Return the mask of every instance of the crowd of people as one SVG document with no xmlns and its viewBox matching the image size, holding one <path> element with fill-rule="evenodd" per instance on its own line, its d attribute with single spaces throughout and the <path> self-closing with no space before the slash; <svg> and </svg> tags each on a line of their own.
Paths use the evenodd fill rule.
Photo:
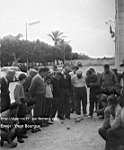
<svg viewBox="0 0 124 150">
<path fill-rule="evenodd" d="M 31 68 L 28 72 L 28 75 L 22 74 L 19 75 L 19 80 L 16 85 L 14 91 L 14 96 L 15 102 L 11 103 L 9 91 L 9 83 L 13 81 L 14 76 L 14 72 L 10 70 L 5 77 L 1 78 L 0 82 L 1 88 L 1 100 L 0 104 L 1 118 L 1 146 L 3 146 L 5 140 L 7 141 L 10 147 L 15 147 L 18 145 L 14 141 L 15 137 L 19 143 L 24 143 L 24 138 L 28 138 L 27 133 L 29 129 L 34 133 L 40 131 L 42 127 L 47 126 L 54 123 L 54 118 L 56 117 L 61 120 L 70 119 L 71 113 L 76 113 L 75 122 L 79 122 L 85 117 L 93 118 L 95 112 L 99 118 L 104 120 L 103 127 L 99 129 L 99 133 L 106 141 L 106 150 L 111 150 L 112 145 L 115 148 L 116 139 L 121 139 L 124 145 L 124 85 L 121 85 L 121 81 L 124 80 L 124 73 L 119 74 L 116 69 L 111 70 L 110 66 L 107 63 L 104 67 L 104 72 L 100 74 L 96 72 L 94 68 L 89 68 L 86 73 L 86 76 L 84 76 L 82 71 L 83 69 L 76 65 L 72 67 L 66 65 L 60 72 L 55 66 L 52 72 L 46 67 L 41 67 L 37 70 Z M 87 88 L 90 88 L 89 102 L 88 106 L 87 93 Z M 111 125 L 111 116 L 112 115 L 114 119 L 114 123 Z M 89 109 L 86 107 L 89 106 Z"/>
</svg>

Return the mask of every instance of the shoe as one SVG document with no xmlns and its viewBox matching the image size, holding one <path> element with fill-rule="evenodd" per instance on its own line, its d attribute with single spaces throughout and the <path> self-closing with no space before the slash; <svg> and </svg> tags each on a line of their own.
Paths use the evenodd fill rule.
<svg viewBox="0 0 124 150">
<path fill-rule="evenodd" d="M 9 148 L 15 148 L 17 145 L 17 143 L 13 142 L 8 142 L 9 146 Z"/>
<path fill-rule="evenodd" d="M 81 121 L 81 118 L 76 118 L 75 121 L 76 123 Z"/>
<path fill-rule="evenodd" d="M 39 126 L 44 127 L 48 127 L 50 124 L 44 122 Z"/>
<path fill-rule="evenodd" d="M 64 121 L 62 119 L 61 124 L 64 124 Z"/>
<path fill-rule="evenodd" d="M 4 143 L 4 142 L 1 138 L 0 142 L 0 146 L 3 147 Z"/>
<path fill-rule="evenodd" d="M 26 135 L 22 135 L 21 138 L 28 138 L 28 136 Z"/>
<path fill-rule="evenodd" d="M 41 129 L 39 128 L 35 128 L 34 130 L 33 128 L 31 132 L 34 133 L 41 131 Z"/>
<path fill-rule="evenodd" d="M 70 120 L 70 116 L 68 116 L 66 117 L 64 118 Z"/>
<path fill-rule="evenodd" d="M 52 122 L 54 122 L 54 119 L 52 118 L 49 120 Z"/>
<path fill-rule="evenodd" d="M 100 116 L 99 119 L 103 120 L 104 118 L 104 116 Z"/>
<path fill-rule="evenodd" d="M 80 119 L 80 121 L 84 120 L 84 116 L 81 116 Z"/>
<path fill-rule="evenodd" d="M 65 118 L 63 117 L 59 117 L 61 116 L 57 117 L 61 120 L 65 120 Z"/>
<path fill-rule="evenodd" d="M 87 117 L 92 119 L 93 117 L 93 115 L 87 115 L 89 116 Z"/>
<path fill-rule="evenodd" d="M 84 114 L 84 117 L 88 117 L 88 115 L 86 114 Z"/>
<path fill-rule="evenodd" d="M 24 143 L 24 140 L 21 138 L 20 137 L 17 141 L 20 143 Z"/>
<path fill-rule="evenodd" d="M 54 123 L 52 122 L 48 122 L 49 125 L 52 125 Z"/>
</svg>

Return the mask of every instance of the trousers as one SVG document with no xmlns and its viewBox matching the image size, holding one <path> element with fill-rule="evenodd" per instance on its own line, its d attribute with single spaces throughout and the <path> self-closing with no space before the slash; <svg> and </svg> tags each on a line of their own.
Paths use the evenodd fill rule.
<svg viewBox="0 0 124 150">
<path fill-rule="evenodd" d="M 80 115 L 81 113 L 81 102 L 82 104 L 83 114 L 86 114 L 87 112 L 87 94 L 86 87 L 75 87 L 74 90 L 75 95 L 74 93 L 75 97 L 75 108 L 76 114 Z"/>
</svg>

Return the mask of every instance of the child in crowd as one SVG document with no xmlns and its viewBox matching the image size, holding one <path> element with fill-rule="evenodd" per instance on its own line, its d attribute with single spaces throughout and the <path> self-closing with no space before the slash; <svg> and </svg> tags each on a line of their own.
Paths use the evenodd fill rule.
<svg viewBox="0 0 124 150">
<path fill-rule="evenodd" d="M 100 119 L 104 119 L 104 113 L 105 109 L 107 106 L 107 95 L 103 94 L 101 94 L 99 98 L 98 108 L 97 111 L 97 115 L 99 118 Z"/>
<path fill-rule="evenodd" d="M 19 77 L 19 81 L 16 85 L 15 87 L 14 94 L 15 101 L 18 105 L 18 109 L 17 116 L 19 119 L 19 123 L 20 125 L 24 125 L 26 122 L 27 121 L 23 119 L 26 117 L 27 110 L 25 98 L 24 89 L 23 85 L 25 81 L 26 77 L 26 75 L 24 74 L 20 74 Z M 27 138 L 26 134 L 26 130 L 27 129 L 23 128 L 23 133 L 21 134 L 23 134 L 22 138 Z"/>
</svg>

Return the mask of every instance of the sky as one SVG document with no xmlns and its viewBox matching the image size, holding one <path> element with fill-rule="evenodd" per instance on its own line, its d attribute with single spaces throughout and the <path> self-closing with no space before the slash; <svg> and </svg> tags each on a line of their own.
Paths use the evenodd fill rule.
<svg viewBox="0 0 124 150">
<path fill-rule="evenodd" d="M 70 41 L 70 45 L 72 46 L 73 52 L 83 53 L 92 57 L 102 57 L 106 56 L 109 57 L 114 56 L 114 43 L 109 33 L 109 26 L 104 23 L 110 19 L 114 20 L 115 14 L 115 0 L 0 0 L 0 38 L 7 35 L 16 35 L 19 33 L 23 34 L 23 38 L 25 38 L 25 26 L 26 22 L 29 23 L 36 21 L 40 21 L 41 22 L 32 26 L 28 25 L 28 40 L 34 40 L 39 39 L 52 45 L 53 45 L 53 42 L 48 35 L 50 33 L 53 31 L 58 30 L 64 33 L 65 37 L 66 35 L 65 41 Z"/>
</svg>

